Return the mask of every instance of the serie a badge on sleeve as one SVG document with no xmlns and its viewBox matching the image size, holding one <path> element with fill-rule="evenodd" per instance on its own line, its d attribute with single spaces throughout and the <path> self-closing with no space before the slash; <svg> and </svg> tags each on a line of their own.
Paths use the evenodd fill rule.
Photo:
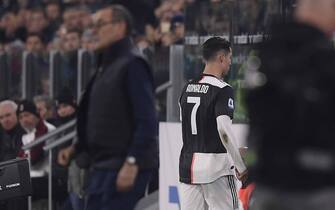
<svg viewBox="0 0 335 210">
<path fill-rule="evenodd" d="M 17 158 L 19 159 L 15 159 L 3 162 L 0 162 L 0 200 L 5 200 L 17 197 L 28 196 L 32 194 L 32 187 L 29 169 L 29 163 L 27 159 L 23 159 Z"/>
</svg>

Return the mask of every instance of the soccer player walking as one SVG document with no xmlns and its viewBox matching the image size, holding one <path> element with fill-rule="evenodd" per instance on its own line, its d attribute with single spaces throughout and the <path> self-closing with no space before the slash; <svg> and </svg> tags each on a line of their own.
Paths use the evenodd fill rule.
<svg viewBox="0 0 335 210">
<path fill-rule="evenodd" d="M 242 159 L 238 149 L 236 139 L 232 131 L 232 123 L 234 108 L 233 88 L 223 80 L 223 76 L 227 74 L 231 63 L 232 50 L 228 41 L 219 37 L 214 37 L 209 39 L 203 44 L 202 49 L 203 58 L 206 64 L 202 75 L 186 84 L 181 94 L 180 100 L 183 140 L 183 147 L 180 155 L 179 170 L 180 182 L 181 210 L 188 210 L 220 209 L 229 210 L 239 209 L 239 204 L 238 193 L 236 192 L 235 175 L 243 182 L 247 176 L 247 169 Z"/>
</svg>

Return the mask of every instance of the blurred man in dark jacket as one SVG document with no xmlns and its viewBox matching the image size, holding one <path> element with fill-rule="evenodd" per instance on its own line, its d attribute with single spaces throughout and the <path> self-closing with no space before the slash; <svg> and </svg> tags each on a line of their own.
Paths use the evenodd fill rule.
<svg viewBox="0 0 335 210">
<path fill-rule="evenodd" d="M 38 138 L 55 129 L 55 127 L 41 118 L 34 103 L 28 100 L 23 100 L 19 102 L 17 112 L 16 111 L 21 127 L 28 133 L 22 136 L 22 144 L 24 145 L 28 144 L 32 142 Z M 28 152 L 29 154 L 30 160 L 32 164 L 31 167 L 31 172 L 33 171 L 34 165 L 44 160 L 43 144 L 41 144 L 28 151 L 30 152 L 21 150 L 19 153 L 19 157 L 27 157 Z M 44 175 L 44 171 L 41 171 L 41 173 L 36 173 Z M 30 173 L 33 174 L 35 173 Z"/>
<path fill-rule="evenodd" d="M 0 123 L 3 131 L 1 139 L 0 148 L 0 161 L 3 161 L 13 159 L 17 157 L 19 152 L 22 145 L 22 141 L 21 141 L 23 134 L 25 134 L 26 133 L 19 124 L 18 121 L 16 114 L 17 104 L 14 102 L 9 100 L 5 100 L 5 101 L 0 102 Z"/>
<path fill-rule="evenodd" d="M 256 149 L 257 159 L 255 167 L 256 189 L 256 201 L 251 209 L 263 210 L 276 209 L 333 210 L 335 205 L 335 122 L 334 118 L 335 114 L 335 52 L 330 41 L 332 35 L 335 29 L 335 0 L 299 0 L 292 22 L 274 25 L 269 39 L 260 49 L 261 64 L 258 72 L 253 72 L 253 78 L 259 78 L 250 83 L 250 90 L 248 96 L 248 105 L 250 116 L 250 131 L 249 140 L 251 145 Z"/>
<path fill-rule="evenodd" d="M 49 96 L 43 95 L 36 95 L 38 96 L 34 96 L 33 100 L 39 114 L 41 118 L 51 124 L 57 126 L 55 125 L 54 110 L 54 102 Z"/>
<path fill-rule="evenodd" d="M 72 94 L 71 95 L 71 90 L 67 88 L 63 88 L 58 96 L 56 100 L 56 111 L 57 115 L 53 124 L 57 127 L 64 125 L 68 123 L 76 118 L 76 111 L 77 107 L 76 102 Z M 59 190 L 63 190 L 63 192 L 67 192 L 71 185 L 71 180 L 68 179 L 68 175 L 72 174 L 71 169 L 69 169 L 63 165 L 59 165 L 58 160 L 57 160 L 61 150 L 66 149 L 72 145 L 72 142 L 65 142 L 54 149 L 55 159 L 54 157 L 55 163 L 52 165 L 54 166 L 53 171 L 53 177 L 57 176 L 58 182 L 58 186 Z M 76 210 L 83 209 L 83 207 L 77 208 L 74 205 L 76 204 L 71 204 L 71 195 L 67 203 L 66 201 L 61 209 L 67 209 L 66 205 L 72 205 L 71 209 Z M 75 177 L 75 180 L 81 180 L 79 175 Z M 69 130 L 68 133 L 73 130 Z M 69 197 L 67 194 L 66 197 Z"/>
<path fill-rule="evenodd" d="M 154 95 L 152 76 L 150 68 L 146 61 L 136 53 L 130 37 L 132 30 L 132 17 L 124 7 L 117 5 L 113 5 L 97 11 L 95 18 L 95 28 L 98 39 L 97 47 L 102 54 L 99 70 L 88 85 L 80 104 L 78 114 L 78 141 L 75 147 L 76 152 L 86 151 L 90 155 L 92 172 L 86 192 L 88 197 L 87 210 L 118 209 L 129 210 L 134 209 L 135 204 L 144 194 L 147 185 L 150 179 L 153 169 L 158 167 L 158 156 L 157 145 L 158 125 L 154 105 Z M 63 155 L 63 163 L 67 165 L 71 151 Z"/>
<path fill-rule="evenodd" d="M 2 127 L 0 134 L 0 162 L 16 158 L 19 154 L 19 152 L 22 146 L 22 136 L 26 133 L 19 124 L 16 113 L 17 108 L 17 104 L 13 101 L 9 100 L 4 101 L 0 102 L 0 127 Z M 0 202 L 0 210 L 26 210 L 28 207 L 26 198 L 17 198 L 9 201 Z"/>
<path fill-rule="evenodd" d="M 62 180 L 66 179 L 66 191 L 68 191 L 68 198 L 69 203 L 65 203 L 62 209 L 66 209 L 66 205 L 71 205 L 72 210 L 79 210 L 83 209 L 84 202 L 79 195 L 73 193 L 73 182 L 80 182 L 81 178 L 80 171 L 75 165 L 74 160 L 69 164 L 71 166 L 68 168 L 63 164 L 59 165 L 60 161 L 57 160 L 62 158 L 61 156 L 63 152 L 67 150 L 71 150 L 72 142 L 65 142 L 55 149 L 54 155 L 55 154 L 58 156 L 55 159 L 57 163 L 54 164 L 56 170 L 59 176 Z M 72 94 L 71 95 L 71 90 L 67 88 L 63 88 L 57 98 L 56 101 L 57 116 L 55 120 L 55 126 L 59 127 L 68 123 L 76 118 L 76 113 L 77 107 L 76 102 Z M 72 174 L 76 174 L 73 177 Z M 67 131 L 69 132 L 73 130 Z"/>
<path fill-rule="evenodd" d="M 44 142 L 26 151 L 22 150 L 18 153 L 20 157 L 29 157 L 30 161 L 30 176 L 32 177 L 33 195 L 33 209 L 40 205 L 39 200 L 47 199 L 47 193 L 48 191 L 47 186 L 48 180 L 47 176 L 49 163 L 48 164 L 47 154 L 43 151 Z M 29 100 L 23 100 L 19 102 L 17 111 L 16 113 L 18 117 L 20 125 L 22 126 L 26 132 L 28 133 L 22 136 L 22 144 L 25 145 L 31 143 L 40 137 L 55 129 L 55 127 L 41 118 L 34 103 Z"/>
</svg>

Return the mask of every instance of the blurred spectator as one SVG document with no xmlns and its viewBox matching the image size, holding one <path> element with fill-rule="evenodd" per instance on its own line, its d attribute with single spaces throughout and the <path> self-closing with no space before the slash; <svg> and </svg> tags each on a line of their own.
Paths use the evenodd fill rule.
<svg viewBox="0 0 335 210">
<path fill-rule="evenodd" d="M 3 133 L 1 138 L 0 149 L 0 161 L 3 161 L 13 159 L 17 157 L 19 152 L 21 148 L 22 142 L 21 143 L 22 135 L 26 133 L 25 132 L 19 124 L 18 120 L 16 115 L 17 105 L 14 101 L 9 100 L 5 100 L 5 101 L 0 102 L 0 123 L 3 130 Z"/>
<path fill-rule="evenodd" d="M 0 129 L 3 131 L 0 131 L 0 162 L 13 159 L 19 156 L 19 151 L 21 150 L 22 142 L 22 137 L 26 132 L 22 128 L 18 122 L 17 115 L 16 116 L 17 104 L 13 101 L 10 100 L 0 101 Z M 0 202 L 0 208 L 3 210 L 26 210 L 28 207 L 26 198 L 16 198 L 8 201 Z"/>
<path fill-rule="evenodd" d="M 14 41 L 18 39 L 22 41 L 24 41 L 26 37 L 27 32 L 25 28 L 19 25 L 19 23 L 17 19 L 17 16 L 12 12 L 6 12 L 2 17 L 0 21 L 0 36 L 2 40 L 0 40 L 1 41 L 6 43 Z"/>
<path fill-rule="evenodd" d="M 0 14 L 1 16 L 1 12 L 8 11 L 12 11 L 16 9 L 17 9 L 17 0 L 1 0 L 0 3 Z"/>
<path fill-rule="evenodd" d="M 20 98 L 21 96 L 21 86 L 22 78 L 21 80 L 22 62 L 22 52 L 24 49 L 24 45 L 21 41 L 17 40 L 16 41 L 4 44 L 5 50 L 7 52 L 10 59 L 6 60 L 8 61 L 8 70 L 10 70 L 11 78 L 10 82 L 11 84 L 11 88 L 9 94 L 10 98 Z"/>
<path fill-rule="evenodd" d="M 73 193 L 78 191 L 74 188 L 78 187 L 74 183 L 78 183 L 82 178 L 82 173 L 78 167 L 73 166 L 74 163 L 72 163 L 68 170 L 66 166 L 62 166 L 58 164 L 57 157 L 60 151 L 68 149 L 72 142 L 68 142 L 61 145 L 54 150 L 55 158 L 55 162 L 57 162 L 57 168 L 59 176 L 66 183 L 64 191 L 69 192 L 66 196 L 68 199 L 68 203 L 64 203 L 67 205 L 71 205 L 71 209 L 80 210 L 84 209 L 82 197 L 80 197 L 81 193 L 77 194 Z M 69 122 L 74 119 L 75 119 L 77 106 L 75 100 L 69 89 L 63 88 L 60 93 L 56 100 L 56 104 L 57 114 L 55 121 L 55 125 L 58 127 L 63 125 Z M 62 209 L 63 210 L 67 209 L 64 205 Z M 74 173 L 76 177 L 72 177 Z M 63 172 L 68 172 L 67 174 Z"/>
<path fill-rule="evenodd" d="M 53 35 L 55 31 L 52 30 L 48 24 L 48 21 L 45 13 L 43 9 L 41 8 L 36 8 L 32 10 L 31 15 L 27 24 L 27 29 L 28 33 L 34 33 L 41 34 L 43 41 L 44 39 L 47 43 L 48 42 L 53 39 Z"/>
<path fill-rule="evenodd" d="M 91 16 L 91 12 L 89 8 L 87 6 L 83 5 L 78 8 L 79 12 L 79 14 L 81 22 L 81 28 L 82 30 L 86 30 L 90 28 L 91 27 L 92 27 L 93 22 L 91 21 L 93 21 Z"/>
<path fill-rule="evenodd" d="M 83 49 L 89 50 L 93 51 L 95 48 L 95 44 L 97 41 L 97 40 L 92 30 L 86 30 L 82 35 L 81 41 L 81 45 Z"/>
<path fill-rule="evenodd" d="M 173 3 L 172 1 L 164 1 L 155 11 L 155 13 L 156 17 L 160 19 L 162 18 L 164 13 L 166 13 L 172 9 Z"/>
<path fill-rule="evenodd" d="M 52 41 L 48 43 L 47 47 L 47 51 L 49 52 L 53 50 L 54 51 L 61 51 L 63 50 L 62 39 L 57 35 L 57 31 L 55 35 L 55 36 Z"/>
<path fill-rule="evenodd" d="M 20 150 L 19 157 L 25 157 L 29 156 L 31 164 L 30 169 L 30 173 L 32 178 L 33 192 L 33 200 L 35 201 L 33 204 L 33 209 L 40 204 L 40 199 L 46 199 L 48 190 L 47 187 L 47 181 L 48 160 L 43 149 L 44 144 L 46 143 L 42 143 L 27 151 Z M 55 127 L 43 120 L 40 116 L 34 103 L 28 100 L 24 100 L 18 103 L 17 115 L 19 119 L 20 124 L 28 133 L 22 136 L 22 144 L 25 145 L 31 143 L 38 138 L 55 129 Z"/>
<path fill-rule="evenodd" d="M 183 44 L 184 42 L 185 27 L 184 24 L 184 16 L 182 15 L 176 15 L 178 16 L 174 16 L 171 20 L 171 30 L 173 34 L 174 41 L 173 44 Z"/>
<path fill-rule="evenodd" d="M 60 4 L 54 1 L 50 1 L 52 2 L 47 3 L 45 10 L 47 16 L 48 22 L 49 20 L 49 25 L 52 31 L 55 32 L 60 26 L 62 22 L 61 13 L 61 11 Z"/>
<path fill-rule="evenodd" d="M 181 20 L 177 18 L 182 12 L 184 1 L 180 0 L 175 0 L 163 1 L 162 5 L 159 0 L 113 0 L 113 1 L 101 0 L 4 0 L 0 12 L 0 52 L 3 51 L 9 52 L 9 68 L 11 71 L 12 87 L 10 95 L 14 97 L 20 97 L 20 90 L 22 62 L 22 50 L 25 49 L 34 54 L 34 61 L 32 65 L 37 64 L 37 69 L 42 71 L 41 75 L 38 71 L 37 75 L 41 76 L 39 85 L 36 94 L 43 94 L 48 95 L 50 90 L 49 71 L 49 60 L 47 56 L 50 50 L 57 50 L 63 53 L 64 56 L 60 60 L 60 66 L 66 66 L 62 68 L 61 77 L 61 83 L 60 87 L 67 86 L 72 88 L 73 92 L 76 87 L 77 69 L 77 51 L 80 47 L 91 51 L 96 47 L 97 39 L 93 33 L 91 13 L 98 9 L 107 2 L 120 3 L 129 9 L 135 18 L 136 38 L 137 45 L 150 61 L 156 56 L 155 52 L 162 46 L 169 46 L 174 43 L 183 43 L 183 38 L 184 28 Z M 152 13 L 156 11 L 157 17 Z M 72 31 L 78 31 L 79 35 L 75 33 Z"/>
<path fill-rule="evenodd" d="M 79 30 L 73 29 L 72 30 L 68 30 L 64 37 L 65 39 L 64 45 L 64 49 L 65 53 L 70 53 L 78 50 L 81 46 L 81 34 Z"/>
<path fill-rule="evenodd" d="M 188 5 L 186 12 L 190 14 L 197 14 L 196 16 L 188 15 L 189 18 L 185 19 L 188 26 L 188 33 L 195 33 L 201 35 L 224 35 L 229 33 L 230 29 L 230 9 L 229 2 L 219 0 L 221 1 L 196 1 Z"/>
<path fill-rule="evenodd" d="M 162 47 L 167 47 L 173 44 L 173 34 L 170 32 L 166 32 L 161 34 L 160 43 Z"/>
<path fill-rule="evenodd" d="M 30 6 L 31 6 L 32 1 L 30 0 L 15 0 L 17 1 L 17 5 L 18 9 L 25 9 L 29 7 Z"/>
<path fill-rule="evenodd" d="M 45 10 L 46 10 L 47 19 L 51 22 L 54 21 L 59 22 L 61 19 L 61 9 L 59 4 L 55 1 L 50 1 L 52 2 L 47 3 Z"/>
<path fill-rule="evenodd" d="M 66 9 L 65 10 L 63 14 L 63 23 L 66 30 L 82 30 L 81 13 L 80 9 L 77 7 L 76 7 L 73 6 Z"/>
<path fill-rule="evenodd" d="M 64 52 L 63 56 L 64 60 L 63 77 L 64 81 L 63 82 L 62 87 L 68 87 L 71 92 L 72 93 L 76 93 L 77 83 L 78 77 L 77 79 L 78 65 L 78 51 L 81 45 L 81 32 L 75 29 L 73 29 L 68 31 L 67 32 L 64 36 Z"/>
<path fill-rule="evenodd" d="M 53 39 L 49 44 L 48 48 L 50 49 L 59 51 L 64 52 L 64 45 L 66 40 L 65 39 L 65 35 L 67 34 L 68 30 L 66 28 L 65 24 L 61 24 L 55 33 Z"/>
<path fill-rule="evenodd" d="M 150 45 L 154 46 L 158 39 L 157 36 L 158 32 L 157 31 L 153 25 L 147 24 L 145 27 L 145 33 L 146 39 L 150 44 Z"/>
<path fill-rule="evenodd" d="M 136 45 L 141 52 L 142 53 L 145 55 L 144 51 L 150 47 L 150 43 L 147 40 L 145 36 L 136 36 L 134 40 Z"/>
<path fill-rule="evenodd" d="M 29 53 L 27 59 L 33 67 L 32 67 L 35 74 L 32 74 L 36 77 L 34 82 L 37 86 L 34 94 L 48 95 L 50 87 L 49 88 L 50 83 L 49 74 L 49 58 L 46 53 L 45 46 L 41 36 L 38 34 L 33 33 L 28 35 L 26 42 L 26 49 Z"/>
<path fill-rule="evenodd" d="M 256 200 L 250 210 L 287 209 L 321 210 L 333 210 L 335 205 L 335 128 L 334 118 L 335 114 L 335 76 L 334 72 L 335 64 L 335 52 L 331 39 L 335 30 L 335 0 L 299 0 L 292 19 L 286 23 L 277 23 L 272 26 L 269 40 L 262 44 L 259 53 L 260 61 L 250 69 L 251 79 L 247 100 L 250 122 L 249 142 L 256 154 L 255 166 L 255 174 L 256 186 L 254 194 Z"/>
<path fill-rule="evenodd" d="M 31 10 L 29 9 L 23 8 L 19 10 L 16 17 L 17 17 L 17 22 L 18 26 L 22 27 L 26 27 L 31 16 Z"/>
<path fill-rule="evenodd" d="M 49 123 L 45 122 L 40 116 L 34 103 L 27 100 L 23 100 L 18 104 L 17 114 L 19 119 L 20 125 L 28 132 L 22 138 L 23 145 L 30 143 L 39 137 L 55 129 L 55 127 Z M 32 165 L 33 166 L 44 159 L 43 144 L 42 144 L 30 150 L 30 157 Z M 40 176 L 45 174 L 46 171 L 37 171 L 36 174 Z M 20 156 L 24 156 L 23 150 L 21 151 Z M 36 173 L 34 173 L 34 171 L 32 175 Z"/>
<path fill-rule="evenodd" d="M 266 1 L 256 0 L 245 0 L 239 2 L 238 6 L 235 11 L 236 15 L 237 18 L 238 16 L 238 21 L 236 21 L 236 24 L 234 28 L 236 34 L 251 33 L 258 33 L 265 30 L 264 23 L 266 20 L 266 12 L 270 12 L 265 8 L 270 4 Z M 288 4 L 290 3 L 285 3 Z"/>
<path fill-rule="evenodd" d="M 65 124 L 70 121 L 74 119 L 76 116 L 76 111 L 77 107 L 75 99 L 71 93 L 71 91 L 66 89 L 63 89 L 58 97 L 57 96 L 56 103 L 57 111 L 56 126 L 59 126 Z"/>
<path fill-rule="evenodd" d="M 5 46 L 5 51 L 11 53 L 11 56 L 15 57 L 16 56 L 20 57 L 21 54 L 25 47 L 25 43 L 18 39 L 16 40 L 11 42 L 5 43 L 4 48 Z M 14 71 L 21 71 L 21 69 L 15 69 L 20 67 L 13 67 L 16 68 L 11 70 Z M 21 62 L 17 63 L 17 61 L 15 61 L 16 63 L 16 65 L 14 64 L 16 66 Z"/>
<path fill-rule="evenodd" d="M 43 56 L 45 48 L 43 43 L 42 38 L 39 34 L 34 33 L 27 35 L 26 44 L 26 50 L 36 55 L 37 56 Z"/>
<path fill-rule="evenodd" d="M 34 97 L 34 102 L 38 112 L 41 118 L 46 121 L 56 126 L 54 116 L 54 104 L 52 100 L 47 96 L 43 95 L 39 95 Z"/>
<path fill-rule="evenodd" d="M 73 210 L 82 210 L 84 207 L 84 202 L 83 198 L 84 192 L 84 182 L 86 178 L 83 176 L 86 176 L 86 171 L 79 168 L 74 160 L 68 165 L 63 166 L 69 167 L 68 172 L 68 185 L 69 199 Z M 60 94 L 57 98 L 56 102 L 57 106 L 57 113 L 56 126 L 60 126 L 65 124 L 76 118 L 76 112 L 77 106 L 74 98 L 68 89 L 63 89 Z M 68 150 L 72 150 L 72 145 L 66 143 L 59 148 L 58 159 L 58 163 L 61 158 L 63 152 Z"/>
</svg>

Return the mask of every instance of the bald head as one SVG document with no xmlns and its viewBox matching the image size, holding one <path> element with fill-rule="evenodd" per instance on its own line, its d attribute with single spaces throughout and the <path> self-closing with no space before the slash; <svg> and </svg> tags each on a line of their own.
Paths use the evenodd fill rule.
<svg viewBox="0 0 335 210">
<path fill-rule="evenodd" d="M 332 35 L 333 31 L 335 31 L 335 0 L 298 0 L 297 5 L 297 7 L 295 13 L 295 17 L 297 21 L 305 23 L 313 26 L 318 28 L 325 33 L 329 35 Z"/>
<path fill-rule="evenodd" d="M 0 123 L 4 130 L 7 131 L 8 131 L 14 128 L 17 124 L 18 123 L 16 113 L 17 105 L 15 102 L 8 100 L 0 102 Z"/>
</svg>

